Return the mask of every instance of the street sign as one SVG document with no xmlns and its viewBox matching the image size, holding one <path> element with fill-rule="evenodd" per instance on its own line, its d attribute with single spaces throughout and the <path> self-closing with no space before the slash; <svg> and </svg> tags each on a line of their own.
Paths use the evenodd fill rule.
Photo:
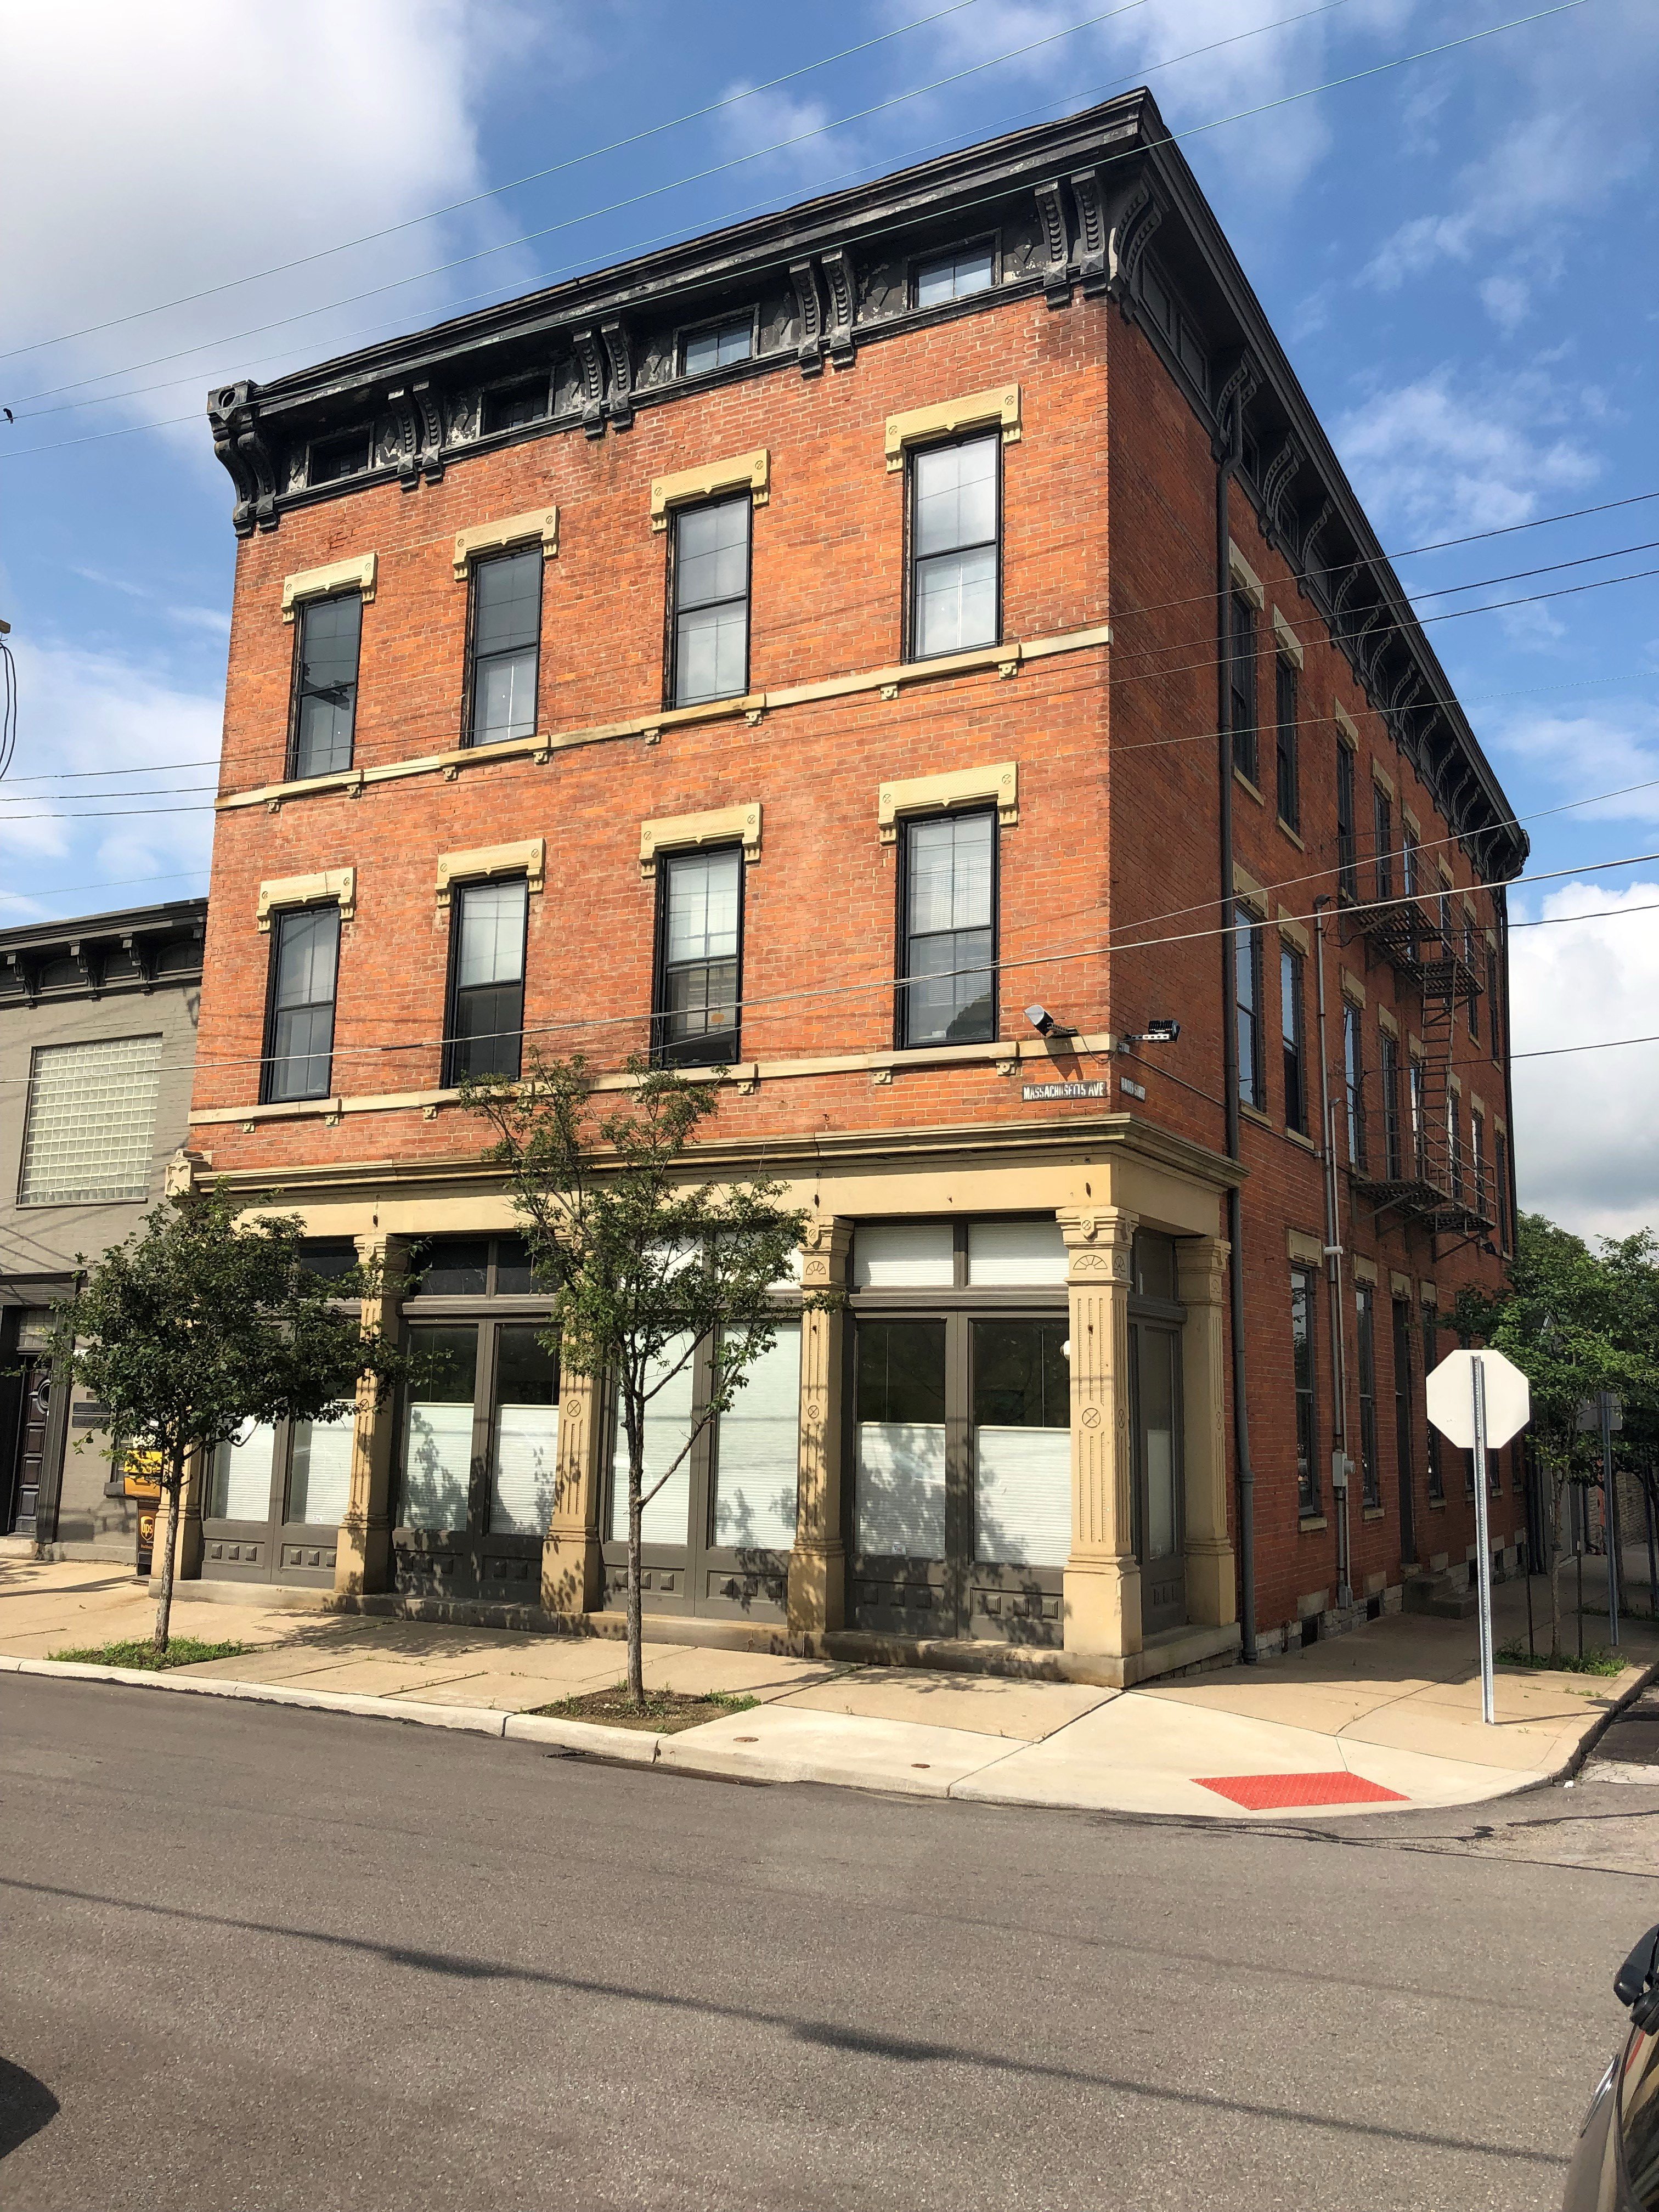
<svg viewBox="0 0 1659 2212">
<path fill-rule="evenodd" d="M 1495 1725 L 1495 1705 L 1486 1450 L 1509 1442 L 1529 1419 L 1530 1400 L 1528 1379 L 1498 1352 L 1460 1349 L 1449 1354 L 1427 1377 L 1425 1388 L 1428 1416 L 1433 1425 L 1455 1446 L 1472 1451 L 1476 1514 L 1479 1637 L 1484 1723 Z"/>
<path fill-rule="evenodd" d="M 1579 1433 L 1597 1433 L 1602 1427 L 1604 1401 L 1607 1417 L 1607 1425 L 1611 1431 L 1623 1431 L 1623 1403 L 1617 1395 L 1603 1391 L 1597 1397 L 1581 1401 L 1577 1410 L 1576 1428 Z"/>
<path fill-rule="evenodd" d="M 1459 1349 L 1449 1353 L 1429 1375 L 1425 1388 L 1428 1419 L 1441 1433 L 1460 1449 L 1473 1449 L 1475 1444 L 1473 1378 L 1473 1364 L 1479 1361 L 1483 1373 L 1486 1405 L 1485 1444 L 1493 1449 L 1510 1441 L 1527 1423 L 1530 1415 L 1529 1386 L 1524 1375 L 1500 1352 L 1489 1350 L 1476 1352 Z"/>
</svg>

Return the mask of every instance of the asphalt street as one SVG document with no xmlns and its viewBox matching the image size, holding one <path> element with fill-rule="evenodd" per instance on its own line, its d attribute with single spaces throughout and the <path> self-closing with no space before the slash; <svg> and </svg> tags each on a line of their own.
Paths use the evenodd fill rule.
<svg viewBox="0 0 1659 2212">
<path fill-rule="evenodd" d="M 1555 2206 L 1583 2103 L 1621 2032 L 1610 1973 L 1659 1905 L 1650 1829 L 1659 1830 L 1659 1790 L 1556 1789 L 1471 1813 L 1253 1830 L 675 1778 L 425 1728 L 12 1676 L 0 1682 L 0 2207 L 240 2212 L 242 2208 L 420 2207 L 1016 2208 L 1539 2207 Z"/>
</svg>

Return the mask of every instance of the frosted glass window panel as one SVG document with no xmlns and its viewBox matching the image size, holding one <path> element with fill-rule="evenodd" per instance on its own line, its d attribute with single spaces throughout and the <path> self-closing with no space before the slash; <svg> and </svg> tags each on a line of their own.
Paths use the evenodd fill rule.
<svg viewBox="0 0 1659 2212">
<path fill-rule="evenodd" d="M 38 1048 L 32 1057 L 19 1198 L 23 1205 L 139 1201 L 149 1196 L 152 1176 L 161 1040 L 158 1036 Z"/>
<path fill-rule="evenodd" d="M 857 1428 L 855 1483 L 857 1547 L 866 1555 L 933 1560 L 943 1559 L 945 1547 L 945 1431 L 943 1423 L 860 1422 Z"/>
<path fill-rule="evenodd" d="M 718 1424 L 714 1539 L 718 1545 L 742 1550 L 788 1550 L 793 1543 L 796 1517 L 799 1460 L 800 1329 L 797 1323 L 780 1327 L 771 1349 L 748 1368 L 746 1381 Z"/>
<path fill-rule="evenodd" d="M 982 1563 L 1060 1567 L 1069 1554 L 1071 1538 L 1071 1439 L 1068 1429 L 981 1426 L 975 1432 L 975 1557 Z"/>
<path fill-rule="evenodd" d="M 900 1223 L 861 1225 L 855 1233 L 854 1256 L 854 1280 L 856 1288 L 951 1287 L 954 1281 L 954 1235 L 951 1223 Z"/>
<path fill-rule="evenodd" d="M 415 1401 L 409 1407 L 401 1524 L 413 1529 L 460 1530 L 468 1526 L 473 1421 L 471 1403 Z"/>
<path fill-rule="evenodd" d="M 348 1508 L 355 1430 L 355 1415 L 349 1413 L 326 1422 L 302 1422 L 295 1424 L 290 1451 L 287 1518 L 289 1522 L 338 1528 Z"/>
<path fill-rule="evenodd" d="M 556 1490 L 558 1414 L 557 1405 L 502 1403 L 496 1407 L 489 1526 L 492 1532 L 544 1536 L 550 1521 Z"/>
<path fill-rule="evenodd" d="M 641 1541 L 647 1544 L 683 1547 L 688 1542 L 690 1485 L 690 1454 L 684 1449 L 691 1426 L 693 1396 L 693 1364 L 687 1339 L 671 1340 L 647 1383 L 665 1374 L 668 1378 L 646 1406 L 642 1489 L 647 1492 L 678 1455 L 678 1466 L 642 1510 Z M 619 1406 L 613 1466 L 611 1540 L 623 1541 L 628 1536 L 628 1442 Z"/>
<path fill-rule="evenodd" d="M 274 1426 L 262 1423 L 235 1440 L 218 1447 L 210 1517 L 224 1520 L 266 1522 L 270 1516 L 271 1482 L 276 1440 Z"/>
<path fill-rule="evenodd" d="M 968 1233 L 968 1275 L 973 1287 L 1064 1285 L 1067 1279 L 1067 1254 L 1060 1224 L 1053 1219 L 1045 1220 L 970 1223 Z"/>
</svg>

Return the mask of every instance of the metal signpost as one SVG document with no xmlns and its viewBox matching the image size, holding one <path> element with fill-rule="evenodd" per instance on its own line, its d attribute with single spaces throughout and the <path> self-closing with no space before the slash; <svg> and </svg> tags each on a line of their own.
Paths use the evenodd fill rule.
<svg viewBox="0 0 1659 2212">
<path fill-rule="evenodd" d="M 1615 1394 L 1603 1390 L 1594 1399 L 1580 1402 L 1576 1425 L 1580 1432 L 1601 1432 L 1604 1509 L 1604 1536 L 1607 1561 L 1610 1644 L 1619 1645 L 1617 1508 L 1613 1480 L 1612 1435 L 1623 1428 L 1622 1401 Z"/>
<path fill-rule="evenodd" d="M 1529 1386 L 1525 1376 L 1501 1352 L 1459 1349 L 1448 1355 L 1426 1378 L 1427 1414 L 1434 1427 L 1453 1444 L 1473 1453 L 1476 1504 L 1478 1605 L 1483 1718 L 1486 1724 L 1495 1723 L 1486 1452 L 1509 1442 L 1530 1419 Z"/>
</svg>

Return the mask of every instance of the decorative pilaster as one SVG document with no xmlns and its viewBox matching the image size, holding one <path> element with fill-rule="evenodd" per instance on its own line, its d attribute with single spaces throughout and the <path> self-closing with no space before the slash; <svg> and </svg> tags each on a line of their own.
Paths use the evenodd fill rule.
<svg viewBox="0 0 1659 2212">
<path fill-rule="evenodd" d="M 1222 1238 L 1182 1238 L 1177 1243 L 1179 1296 L 1186 1311 L 1182 1351 L 1186 1598 L 1188 1618 L 1194 1625 L 1227 1626 L 1237 1617 L 1235 1555 L 1229 1534 L 1225 1367 L 1228 1243 Z"/>
<path fill-rule="evenodd" d="M 337 1543 L 335 1589 L 337 1595 L 358 1595 L 386 1589 L 391 1582 L 391 1490 L 397 1405 L 395 1395 L 380 1398 L 374 1378 L 363 1376 L 358 1384 L 349 1503 Z M 362 1318 L 365 1334 L 379 1328 L 393 1342 L 400 1336 L 402 1280 L 407 1255 L 404 1238 L 373 1233 L 355 1239 L 361 1266 L 380 1269 L 382 1279 L 380 1297 L 362 1300 Z"/>
<path fill-rule="evenodd" d="M 791 1630 L 811 1632 L 840 1629 L 845 1621 L 846 1552 L 842 1532 L 843 1396 L 847 1315 L 844 1304 L 822 1307 L 805 1306 L 802 1317 L 797 1522 L 788 1571 L 787 1622 Z M 810 1222 L 804 1243 L 802 1280 L 805 1294 L 845 1291 L 853 1228 L 846 1219 L 822 1217 Z"/>
<path fill-rule="evenodd" d="M 599 1453 L 604 1427 L 602 1389 L 592 1378 L 561 1370 L 555 1504 L 543 1545 L 540 1602 L 546 1612 L 572 1618 L 595 1610 L 599 1602 L 602 1578 L 602 1555 L 599 1515 L 600 1489 Z"/>
<path fill-rule="evenodd" d="M 1142 1638 L 1139 1569 L 1134 1553 L 1132 1442 L 1130 1430 L 1128 1306 L 1133 1284 L 1133 1240 L 1138 1216 L 1119 1206 L 1059 1212 L 1068 1257 L 1073 1535 L 1064 1577 L 1064 1644 L 1066 1650 L 1117 1656 L 1140 1650 Z"/>
</svg>

